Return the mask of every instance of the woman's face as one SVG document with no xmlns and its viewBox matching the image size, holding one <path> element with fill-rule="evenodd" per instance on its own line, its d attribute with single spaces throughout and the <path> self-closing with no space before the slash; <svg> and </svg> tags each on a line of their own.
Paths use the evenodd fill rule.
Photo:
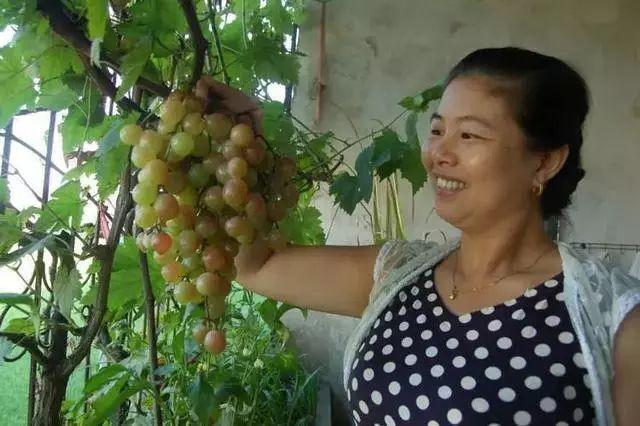
<svg viewBox="0 0 640 426">
<path fill-rule="evenodd" d="M 439 216 L 461 230 L 482 230 L 492 223 L 510 215 L 526 213 L 528 209 L 537 208 L 538 201 L 531 190 L 536 181 L 537 157 L 526 148 L 524 135 L 515 120 L 507 102 L 494 91 L 495 85 L 487 76 L 469 76 L 457 78 L 449 84 L 432 119 L 429 138 L 422 148 L 422 159 L 435 191 L 435 209 Z"/>
</svg>

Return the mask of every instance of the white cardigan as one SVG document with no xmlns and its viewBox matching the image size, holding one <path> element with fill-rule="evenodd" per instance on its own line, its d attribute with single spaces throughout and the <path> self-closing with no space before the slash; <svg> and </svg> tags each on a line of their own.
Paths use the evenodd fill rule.
<svg viewBox="0 0 640 426">
<path fill-rule="evenodd" d="M 558 246 L 563 266 L 565 301 L 582 350 L 590 381 L 590 386 L 594 400 L 597 425 L 615 425 L 611 388 L 613 373 L 613 346 L 615 334 L 624 318 L 636 306 L 640 304 L 640 281 L 616 267 L 608 268 L 600 261 L 560 241 Z M 343 362 L 343 381 L 346 390 L 349 371 L 359 346 L 375 320 L 401 289 L 412 283 L 417 276 L 430 268 L 458 247 L 461 242 L 458 238 L 442 244 L 433 242 L 392 240 L 384 244 L 379 253 L 374 269 L 374 285 L 370 294 L 369 303 L 363 313 L 362 318 L 352 333 L 347 344 Z"/>
</svg>

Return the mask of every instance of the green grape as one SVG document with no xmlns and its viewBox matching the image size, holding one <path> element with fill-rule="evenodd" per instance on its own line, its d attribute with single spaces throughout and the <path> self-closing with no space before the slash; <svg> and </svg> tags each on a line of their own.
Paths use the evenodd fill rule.
<svg viewBox="0 0 640 426">
<path fill-rule="evenodd" d="M 239 157 L 234 157 L 229 160 L 227 164 L 227 170 L 230 176 L 234 178 L 239 179 L 243 178 L 247 174 L 248 168 L 247 162 L 243 158 Z"/>
<path fill-rule="evenodd" d="M 202 299 L 202 297 L 193 284 L 189 282 L 185 281 L 180 281 L 176 286 L 174 290 L 174 297 L 177 302 L 181 304 L 193 303 L 197 302 Z"/>
<path fill-rule="evenodd" d="M 159 159 L 153 159 L 145 164 L 138 176 L 139 181 L 155 185 L 160 185 L 165 183 L 168 177 L 169 173 L 167 163 Z"/>
<path fill-rule="evenodd" d="M 207 239 L 211 238 L 217 234 L 218 228 L 218 223 L 216 219 L 210 215 L 201 213 L 201 215 L 197 217 L 195 226 L 194 231 L 203 239 Z"/>
<path fill-rule="evenodd" d="M 257 139 L 244 149 L 244 156 L 246 160 L 249 164 L 253 166 L 257 166 L 262 163 L 265 158 L 266 152 L 266 147 L 264 143 L 261 139 Z"/>
<path fill-rule="evenodd" d="M 186 109 L 181 100 L 174 98 L 168 98 L 162 105 L 160 109 L 160 114 L 162 121 L 166 123 L 171 126 L 175 126 L 176 124 L 180 122 L 186 113 Z"/>
<path fill-rule="evenodd" d="M 218 113 L 214 113 L 206 116 L 205 117 L 207 132 L 213 140 L 218 142 L 226 140 L 229 136 L 233 124 L 230 119 L 226 116 L 222 114 Z"/>
<path fill-rule="evenodd" d="M 225 202 L 223 196 L 223 191 L 221 187 L 216 185 L 210 187 L 204 192 L 203 197 L 203 202 L 209 211 L 214 212 L 218 212 L 222 210 L 225 206 Z"/>
<path fill-rule="evenodd" d="M 212 320 L 216 320 L 220 318 L 224 315 L 225 311 L 225 296 L 213 296 L 211 297 L 207 297 L 206 307 L 208 318 Z"/>
<path fill-rule="evenodd" d="M 147 147 L 136 146 L 133 147 L 131 154 L 131 161 L 136 167 L 140 168 L 144 167 L 147 163 L 156 158 L 156 154 L 152 150 Z"/>
<path fill-rule="evenodd" d="M 177 194 L 177 199 L 181 205 L 185 205 L 196 206 L 198 199 L 198 193 L 194 187 L 189 185 L 184 188 L 181 192 Z"/>
<path fill-rule="evenodd" d="M 177 242 L 178 251 L 181 256 L 185 257 L 189 257 L 194 255 L 200 246 L 201 240 L 197 233 L 194 230 L 186 229 L 181 232 L 178 237 Z"/>
<path fill-rule="evenodd" d="M 183 118 L 182 123 L 183 130 L 187 133 L 193 136 L 199 135 L 204 130 L 205 124 L 201 116 L 198 112 L 190 112 Z"/>
<path fill-rule="evenodd" d="M 120 139 L 124 144 L 132 146 L 138 144 L 142 133 L 142 128 L 136 124 L 125 124 L 120 130 Z"/>
<path fill-rule="evenodd" d="M 188 172 L 188 178 L 191 184 L 196 188 L 200 188 L 205 186 L 208 182 L 210 177 L 204 166 L 200 163 L 196 163 L 191 166 Z"/>
<path fill-rule="evenodd" d="M 220 183 L 224 184 L 225 183 L 231 179 L 231 177 L 228 172 L 227 164 L 226 163 L 222 163 L 216 170 L 216 180 Z"/>
<path fill-rule="evenodd" d="M 155 200 L 158 194 L 157 190 L 157 186 L 149 183 L 140 182 L 135 186 L 131 192 L 134 202 L 139 205 L 151 205 Z"/>
<path fill-rule="evenodd" d="M 204 266 L 207 271 L 211 272 L 220 271 L 227 267 L 230 262 L 227 260 L 227 256 L 224 250 L 215 246 L 211 245 L 204 248 L 202 252 L 202 261 Z"/>
<path fill-rule="evenodd" d="M 235 157 L 240 157 L 243 155 L 243 151 L 241 147 L 235 145 L 230 141 L 228 141 L 223 144 L 222 154 L 225 159 L 229 160 Z"/>
<path fill-rule="evenodd" d="M 195 282 L 195 286 L 199 293 L 205 296 L 227 296 L 230 290 L 230 282 L 224 279 L 216 273 L 209 272 L 205 272 L 198 276 Z"/>
<path fill-rule="evenodd" d="M 174 195 L 179 193 L 186 187 L 187 183 L 187 177 L 182 171 L 177 170 L 169 172 L 165 185 L 163 185 L 166 191 Z"/>
<path fill-rule="evenodd" d="M 247 203 L 248 192 L 248 188 L 247 184 L 243 181 L 239 179 L 229 179 L 225 184 L 223 190 L 223 197 L 226 203 L 231 206 L 235 208 L 242 206 Z"/>
<path fill-rule="evenodd" d="M 195 341 L 199 344 L 203 344 L 205 337 L 209 330 L 210 329 L 206 325 L 201 323 L 195 326 L 192 331 L 192 335 Z"/>
<path fill-rule="evenodd" d="M 198 135 L 194 136 L 194 147 L 191 155 L 201 158 L 207 156 L 210 152 L 211 147 L 208 135 L 202 134 Z"/>
<path fill-rule="evenodd" d="M 212 152 L 204 158 L 202 163 L 205 168 L 209 174 L 214 174 L 221 165 L 225 163 L 225 160 L 221 153 L 216 152 Z"/>
<path fill-rule="evenodd" d="M 153 205 L 154 208 L 159 219 L 163 222 L 173 219 L 179 214 L 179 205 L 175 197 L 171 194 L 163 193 L 158 196 Z"/>
<path fill-rule="evenodd" d="M 241 123 L 236 125 L 231 129 L 229 137 L 233 144 L 241 148 L 246 148 L 253 142 L 255 138 L 254 133 L 252 129 L 249 125 L 244 123 Z"/>
<path fill-rule="evenodd" d="M 170 124 L 161 120 L 160 120 L 157 126 L 157 132 L 161 135 L 165 136 L 169 135 L 174 132 L 176 128 L 176 124 Z"/>
<path fill-rule="evenodd" d="M 161 154 L 165 143 L 161 135 L 157 132 L 153 130 L 144 130 L 140 137 L 139 146 L 147 148 L 154 152 L 156 155 Z"/>
<path fill-rule="evenodd" d="M 246 218 L 240 216 L 236 216 L 227 220 L 225 224 L 225 230 L 229 236 L 233 237 L 241 243 L 244 244 L 250 243 L 253 239 L 255 231 L 253 226 L 251 224 Z"/>
<path fill-rule="evenodd" d="M 149 228 L 155 224 L 157 220 L 157 215 L 154 209 L 150 206 L 137 205 L 135 208 L 135 214 L 134 221 L 140 228 L 145 229 Z"/>
<path fill-rule="evenodd" d="M 194 142 L 193 137 L 189 134 L 185 132 L 178 132 L 171 137 L 170 143 L 170 147 L 171 153 L 175 154 L 176 158 L 183 158 L 190 154 L 194 147 Z"/>
</svg>

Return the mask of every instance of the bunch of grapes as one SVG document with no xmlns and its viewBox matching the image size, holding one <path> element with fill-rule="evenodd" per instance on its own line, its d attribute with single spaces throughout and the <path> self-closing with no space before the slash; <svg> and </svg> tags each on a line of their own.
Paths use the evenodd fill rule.
<svg viewBox="0 0 640 426">
<path fill-rule="evenodd" d="M 257 239 L 264 239 L 274 251 L 286 248 L 286 240 L 276 225 L 298 201 L 299 192 L 292 178 L 296 173 L 296 162 L 288 157 L 281 157 L 270 151 L 263 138 L 255 135 L 251 125 L 234 120 L 233 115 L 217 112 L 207 113 L 211 102 L 190 92 L 175 91 L 167 98 L 160 109 L 160 120 L 155 128 L 144 129 L 136 124 L 126 124 L 120 131 L 121 142 L 132 146 L 131 161 L 138 169 L 138 182 L 131 191 L 135 206 L 135 224 L 143 230 L 137 236 L 137 245 L 141 250 L 153 253 L 153 259 L 161 265 L 161 273 L 178 303 L 204 303 L 204 318 L 193 330 L 194 339 L 210 353 L 221 353 L 227 345 L 221 322 L 225 311 L 225 299 L 236 276 L 234 261 L 241 245 L 250 244 Z"/>
</svg>

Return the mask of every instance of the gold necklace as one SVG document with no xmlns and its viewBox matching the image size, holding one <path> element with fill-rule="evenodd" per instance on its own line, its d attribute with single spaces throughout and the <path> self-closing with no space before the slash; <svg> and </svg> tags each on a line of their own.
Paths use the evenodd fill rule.
<svg viewBox="0 0 640 426">
<path fill-rule="evenodd" d="M 470 291 L 461 292 L 458 288 L 455 279 L 457 273 L 458 261 L 458 251 L 456 251 L 456 255 L 455 264 L 452 280 L 453 285 L 449 297 L 450 301 L 455 299 L 461 294 L 474 293 L 478 291 L 486 289 L 494 286 L 506 278 L 513 275 L 527 271 L 535 266 L 543 257 L 547 253 L 552 249 L 555 248 L 555 244 L 554 246 L 548 249 L 543 251 L 533 264 L 524 269 L 522 269 L 506 275 L 502 277 L 490 284 L 486 286 L 480 287 L 472 287 Z"/>
</svg>

